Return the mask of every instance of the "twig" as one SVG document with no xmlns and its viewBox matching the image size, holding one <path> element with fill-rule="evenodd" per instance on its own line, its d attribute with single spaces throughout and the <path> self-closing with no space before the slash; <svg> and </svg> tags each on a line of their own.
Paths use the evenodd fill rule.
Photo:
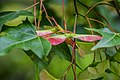
<svg viewBox="0 0 120 80">
<path fill-rule="evenodd" d="M 99 23 L 105 26 L 106 26 L 106 24 L 98 20 L 92 18 L 88 18 L 88 19 Z"/>
<path fill-rule="evenodd" d="M 76 46 L 76 39 L 72 40 L 75 42 L 73 42 L 72 51 L 72 56 L 73 68 L 74 80 L 77 80 L 76 75 L 76 54 L 75 50 Z M 77 16 L 78 18 L 77 12 L 75 16 L 74 28 L 73 33 L 76 33 L 76 29 L 77 21 Z"/>
<path fill-rule="evenodd" d="M 55 17 L 50 18 L 53 20 L 56 26 L 58 26 L 58 24 L 54 18 Z"/>
<path fill-rule="evenodd" d="M 73 33 L 77 33 L 76 32 L 77 20 L 78 15 L 76 13 L 75 17 L 74 28 Z"/>
<path fill-rule="evenodd" d="M 66 76 L 66 75 L 69 71 L 72 65 L 72 61 L 63 75 L 60 79 L 61 79 Z"/>
<path fill-rule="evenodd" d="M 116 46 L 114 46 L 114 47 L 117 53 L 118 50 Z"/>
<path fill-rule="evenodd" d="M 62 7 L 63 19 L 63 25 L 65 30 L 67 30 L 66 21 L 64 9 L 64 0 L 62 0 Z"/>
<path fill-rule="evenodd" d="M 105 17 L 99 14 L 98 15 L 104 19 L 106 21 L 107 25 L 107 26 L 111 31 L 116 32 L 110 25 L 109 23 Z"/>
<path fill-rule="evenodd" d="M 73 67 L 74 80 L 77 80 L 76 69 L 76 54 L 75 50 L 76 46 L 76 39 L 73 40 L 72 53 L 72 62 L 73 64 L 72 69 Z M 74 4 L 75 11 L 76 13 L 75 17 L 74 28 L 73 33 L 76 33 L 77 20 L 79 14 L 78 11 L 77 7 L 76 0 L 73 0 Z"/>
<path fill-rule="evenodd" d="M 78 14 L 78 15 L 84 18 L 85 18 L 85 16 L 79 13 Z"/>
<path fill-rule="evenodd" d="M 37 5 L 38 4 L 40 3 L 38 2 L 34 4 L 33 5 L 28 7 L 22 10 L 27 10 Z"/>
<path fill-rule="evenodd" d="M 106 2 L 102 1 L 100 2 L 99 2 L 95 4 L 86 12 L 85 16 L 87 16 L 92 9 L 98 5 L 103 4 L 110 5 Z"/>
<path fill-rule="evenodd" d="M 85 8 L 89 9 L 89 7 L 78 0 L 76 1 L 85 7 Z"/>
<path fill-rule="evenodd" d="M 64 31 L 61 27 L 56 21 L 53 16 L 52 18 L 49 18 L 53 20 L 56 26 L 59 30 L 60 32 L 63 31 Z"/>
<path fill-rule="evenodd" d="M 50 23 L 53 27 L 54 26 L 49 18 L 50 18 L 48 15 L 48 14 L 44 5 L 43 4 L 43 9 L 45 13 L 47 19 Z"/>
<path fill-rule="evenodd" d="M 36 28 L 37 26 L 36 15 L 36 5 L 34 7 L 34 21 Z M 34 4 L 36 4 L 36 1 L 37 0 L 34 0 Z"/>
<path fill-rule="evenodd" d="M 92 26 L 87 16 L 85 16 L 86 19 L 88 23 L 90 28 L 92 28 Z M 91 31 L 92 35 L 94 34 L 93 31 Z"/>
<path fill-rule="evenodd" d="M 77 0 L 72 0 L 74 1 L 74 5 L 75 11 L 78 17 L 79 12 L 78 14 L 78 11 L 76 1 Z"/>
<path fill-rule="evenodd" d="M 115 32 L 114 28 L 113 30 L 109 23 L 104 16 L 103 16 L 96 11 L 94 10 L 96 14 L 105 20 L 107 24 L 107 26 L 111 31 Z M 80 4 L 89 10 L 90 7 L 89 7 L 83 3 L 78 0 L 77 0 Z M 85 16 L 81 15 L 79 15 L 83 17 Z M 109 5 L 111 4 L 106 4 Z M 93 10 L 92 8 L 91 10 Z"/>
<path fill-rule="evenodd" d="M 76 42 L 74 38 L 74 43 L 72 49 L 72 58 L 73 68 L 74 80 L 77 80 L 76 71 L 76 58 L 75 47 L 76 43 L 75 45 Z"/>
<path fill-rule="evenodd" d="M 38 20 L 38 31 L 40 27 L 41 18 L 42 12 L 41 13 L 42 10 L 43 0 L 40 0 L 40 7 Z"/>
</svg>

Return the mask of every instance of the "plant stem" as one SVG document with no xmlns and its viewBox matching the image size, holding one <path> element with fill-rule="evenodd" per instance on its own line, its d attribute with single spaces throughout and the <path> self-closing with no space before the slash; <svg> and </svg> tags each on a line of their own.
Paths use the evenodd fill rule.
<svg viewBox="0 0 120 80">
<path fill-rule="evenodd" d="M 50 18 L 48 15 L 48 14 L 44 5 L 43 4 L 43 9 L 45 13 L 47 19 L 50 23 L 53 27 L 54 26 L 49 18 Z"/>
<path fill-rule="evenodd" d="M 106 21 L 107 25 L 107 26 L 111 31 L 116 32 L 114 29 L 113 30 L 106 18 L 100 14 L 96 11 L 94 10 L 97 15 L 96 16 L 98 15 L 99 16 Z M 78 0 L 77 0 L 80 4 L 89 10 L 90 7 L 89 7 L 83 3 Z M 84 16 L 80 14 L 80 16 L 84 17 Z M 102 4 L 101 2 L 99 5 Z M 105 4 L 108 5 L 110 4 Z M 92 8 L 91 10 L 93 10 Z M 97 6 L 97 5 L 96 4 L 96 6 Z M 86 15 L 85 14 L 85 16 L 86 16 Z"/>
<path fill-rule="evenodd" d="M 76 39 L 73 40 L 72 53 L 72 58 L 73 68 L 74 80 L 77 80 L 76 73 L 76 54 L 75 50 L 76 44 Z M 76 13 L 75 17 L 74 28 L 73 33 L 77 33 L 76 32 L 77 19 L 78 15 Z"/>
<path fill-rule="evenodd" d="M 64 77 L 65 78 L 67 73 L 68 73 L 72 65 L 72 61 L 63 75 L 64 76 L 59 79 L 62 79 Z M 64 79 L 64 80 L 65 80 L 66 79 Z"/>
<path fill-rule="evenodd" d="M 76 13 L 75 17 L 74 28 L 73 33 L 77 33 L 76 32 L 77 20 L 78 15 Z"/>
<path fill-rule="evenodd" d="M 43 0 L 40 0 L 40 7 L 38 20 L 38 27 L 37 25 L 39 31 L 41 19 L 42 12 L 42 8 L 43 2 L 42 4 Z"/>
<path fill-rule="evenodd" d="M 98 20 L 92 18 L 88 18 L 88 19 L 99 23 L 103 25 L 104 26 L 106 26 L 106 24 Z"/>
<path fill-rule="evenodd" d="M 79 14 L 78 11 L 77 7 L 76 0 L 73 0 L 74 4 L 75 11 L 77 15 Z"/>
<path fill-rule="evenodd" d="M 34 21 L 36 28 L 37 26 L 36 15 L 36 5 L 34 7 Z M 34 0 L 34 4 L 36 4 L 36 1 L 37 0 Z"/>
<path fill-rule="evenodd" d="M 74 43 L 72 49 L 72 58 L 73 68 L 74 80 L 77 80 L 76 71 L 76 59 L 75 46 L 75 40 L 74 38 Z"/>
<path fill-rule="evenodd" d="M 75 50 L 76 46 L 76 39 L 73 40 L 72 53 L 72 62 L 73 64 L 72 69 L 73 67 L 74 80 L 77 80 L 76 69 L 76 54 Z M 76 1 L 77 0 L 73 0 L 74 4 L 75 11 L 76 13 L 75 18 L 74 22 L 75 20 L 74 24 L 74 28 L 73 33 L 76 33 L 77 20 L 79 14 L 78 11 Z"/>
<path fill-rule="evenodd" d="M 114 46 L 114 47 L 117 53 L 118 50 L 116 46 Z"/>
<path fill-rule="evenodd" d="M 33 5 L 28 7 L 22 10 L 27 10 L 37 5 L 38 4 L 40 3 L 38 2 L 34 4 Z"/>
<path fill-rule="evenodd" d="M 85 16 L 86 19 L 88 23 L 90 28 L 92 28 L 92 26 L 87 16 Z M 92 35 L 94 34 L 93 31 L 91 31 Z"/>
<path fill-rule="evenodd" d="M 65 30 L 67 30 L 66 21 L 64 9 L 64 0 L 62 0 L 62 7 L 63 19 L 63 25 Z"/>
<path fill-rule="evenodd" d="M 104 19 L 107 24 L 107 26 L 111 31 L 116 32 L 110 25 L 106 18 L 104 16 L 97 14 Z"/>
<path fill-rule="evenodd" d="M 95 4 L 86 12 L 85 16 L 87 16 L 92 9 L 98 5 L 103 4 L 110 5 L 106 2 L 102 1 L 100 2 L 99 2 Z"/>
<path fill-rule="evenodd" d="M 35 80 L 39 80 L 39 70 L 38 63 L 36 63 L 35 66 Z"/>
<path fill-rule="evenodd" d="M 89 7 L 78 0 L 76 1 L 86 8 L 89 9 Z"/>
</svg>

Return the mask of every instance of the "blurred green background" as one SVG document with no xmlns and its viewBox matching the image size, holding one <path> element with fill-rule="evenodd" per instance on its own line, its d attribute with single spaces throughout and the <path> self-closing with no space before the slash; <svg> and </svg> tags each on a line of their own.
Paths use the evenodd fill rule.
<svg viewBox="0 0 120 80">
<path fill-rule="evenodd" d="M 35 69 L 35 67 L 33 63 L 29 57 L 26 54 L 23 50 L 19 49 L 13 49 L 8 55 L 4 56 L 0 56 L 0 80 L 34 80 L 35 74 L 34 75 Z M 118 32 L 120 32 L 119 25 L 120 27 L 120 19 L 115 9 L 111 7 L 105 6 L 99 6 L 95 8 L 98 12 L 102 14 L 109 22 L 112 28 L 113 28 Z M 33 4 L 33 0 L 0 0 L 0 11 L 7 11 L 20 10 L 28 7 L 32 5 Z M 61 1 L 63 0 L 44 0 L 44 3 L 49 15 L 49 16 L 53 16 L 59 24 L 63 27 L 62 20 L 63 18 L 61 6 Z M 64 72 L 69 64 L 69 62 L 65 60 L 61 60 L 58 56 L 55 56 L 50 64 L 47 68 L 48 72 L 57 78 L 59 78 Z M 75 12 L 73 4 L 73 0 L 65 0 L 65 15 L 68 29 L 72 31 L 74 23 L 74 16 Z M 84 28 L 84 27 L 88 27 L 87 21 L 82 17 L 79 16 L 78 20 L 77 29 L 77 33 L 87 33 L 87 32 Z M 6 25 L 8 25 L 15 26 L 21 23 L 25 18 L 26 17 L 20 17 L 15 20 L 6 23 Z M 99 1 L 103 1 L 101 0 L 82 0 L 80 1 L 86 4 L 86 5 L 90 7 L 90 6 Z M 85 14 L 87 11 L 87 9 L 86 8 L 82 6 L 78 3 L 78 9 L 81 14 Z M 83 66 L 90 65 L 87 63 L 91 63 L 93 58 L 89 57 L 93 55 L 94 54 L 90 54 L 85 56 L 88 58 L 83 58 L 87 60 L 86 64 L 82 65 Z M 41 24 L 42 27 L 45 28 L 44 25 L 50 25 L 48 21 L 45 19 L 45 15 L 43 13 L 43 16 Z M 93 23 L 93 27 L 94 27 L 98 28 L 102 26 L 101 25 L 95 22 L 90 22 Z M 68 75 L 68 79 L 71 80 L 72 80 L 73 75 L 72 77 L 69 73 Z M 93 16 L 95 15 L 91 13 L 89 16 L 93 18 L 96 18 L 96 16 Z M 32 23 L 33 20 L 32 19 L 34 18 L 30 18 Z M 30 11 L 33 11 L 33 9 L 30 9 Z M 50 79 L 48 80 L 53 80 L 51 79 Z M 106 0 L 102 0 L 104 1 Z M 84 60 L 83 61 L 84 63 Z M 65 64 L 67 65 L 64 65 Z"/>
<path fill-rule="evenodd" d="M 8 55 L 4 56 L 0 56 L 0 80 L 34 80 L 34 76 L 35 76 L 34 72 L 35 70 L 34 65 L 29 57 L 25 54 L 23 50 L 19 49 L 13 49 Z M 33 3 L 33 1 L 31 0 L 0 0 L 0 11 L 9 11 L 20 10 L 32 5 Z M 22 22 L 23 19 L 24 21 L 25 17 L 20 17 L 15 20 L 11 22 L 5 23 L 8 25 L 15 26 Z"/>
</svg>

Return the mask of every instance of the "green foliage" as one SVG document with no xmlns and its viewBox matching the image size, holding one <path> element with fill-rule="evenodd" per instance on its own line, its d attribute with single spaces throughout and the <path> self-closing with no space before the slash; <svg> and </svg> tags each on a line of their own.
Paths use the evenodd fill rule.
<svg viewBox="0 0 120 80">
<path fill-rule="evenodd" d="M 52 48 L 50 52 L 50 55 L 54 56 L 52 55 L 56 55 L 60 56 L 61 59 L 65 59 L 66 60 L 71 61 L 71 54 L 69 49 L 66 43 L 64 43 L 54 46 L 52 46 Z"/>
<path fill-rule="evenodd" d="M 98 48 L 105 47 L 111 47 L 115 46 L 120 45 L 120 33 L 116 33 L 111 31 L 107 28 L 102 28 L 104 29 L 87 29 L 90 30 L 97 32 L 103 36 L 103 37 L 97 45 L 92 48 L 92 50 L 94 50 Z"/>
<path fill-rule="evenodd" d="M 12 27 L 14 26 L 7 25 L 6 27 L 5 23 L 15 19 L 20 16 L 26 16 L 24 17 L 33 16 L 33 13 L 30 12 L 26 10 L 0 12 L 0 56 L 6 56 L 6 54 L 15 53 L 17 53 L 17 49 L 21 54 L 27 54 L 27 55 L 35 65 L 35 80 L 43 79 L 54 80 L 60 80 L 64 78 L 68 79 L 66 80 L 71 80 L 75 79 L 75 73 L 77 74 L 76 78 L 79 80 L 118 80 L 120 79 L 120 50 L 119 52 L 120 44 L 120 35 L 119 30 L 116 30 L 119 23 L 112 20 L 114 20 L 116 15 L 112 16 L 115 11 L 114 12 L 115 9 L 120 16 L 120 14 L 118 11 L 119 4 L 119 0 L 113 2 L 112 0 L 107 0 L 100 2 L 100 0 L 92 1 L 85 1 L 75 0 L 74 5 L 72 0 L 66 0 L 65 5 L 69 5 L 64 9 L 67 11 L 62 13 L 57 11 L 60 11 L 61 7 L 60 1 L 58 1 L 56 5 L 54 1 L 55 0 L 49 1 L 48 2 L 47 9 L 46 9 L 43 3 L 41 10 L 37 11 L 37 16 L 41 16 L 36 21 L 37 25 L 36 25 L 34 26 L 27 17 L 22 23 L 17 26 Z M 68 29 L 72 30 L 74 33 L 68 30 L 64 30 L 63 26 L 61 25 L 65 25 L 65 20 L 64 23 L 60 24 L 61 26 L 57 24 L 62 22 L 59 20 L 59 17 L 63 17 L 61 19 L 66 17 L 66 24 L 67 22 Z M 107 3 L 107 6 L 111 6 L 113 11 L 108 16 L 109 7 L 106 7 L 102 5 Z M 92 35 L 84 29 L 83 24 L 85 27 L 89 27 L 91 28 L 86 28 L 86 30 L 90 30 L 92 34 Z M 78 19 L 76 16 L 74 20 L 74 14 L 77 13 Z M 98 6 L 97 8 L 98 4 L 103 6 L 102 8 Z M 76 66 L 76 72 L 74 73 L 75 66 Z M 55 17 L 55 18 L 48 16 L 51 15 Z M 99 33 L 97 36 L 95 32 Z M 38 24 L 41 24 L 39 28 Z M 37 7 L 40 6 L 39 3 Z M 57 12 L 55 14 L 54 11 L 56 11 Z M 103 28 L 105 26 L 108 28 Z M 82 34 L 77 34 L 79 33 L 84 33 Z M 76 33 L 75 33 L 76 30 L 78 32 Z M 100 40 L 101 41 L 96 41 L 96 40 Z M 51 5 L 52 1 L 53 5 Z M 53 9 L 53 12 L 52 11 L 51 9 Z M 75 10 L 72 9 L 75 8 Z M 45 16 L 44 14 L 45 11 Z M 100 14 L 102 13 L 103 15 Z M 67 16 L 65 15 L 68 14 Z M 48 21 L 45 20 L 47 19 Z M 47 22 L 49 21 L 50 23 Z M 52 26 L 49 25 L 51 24 Z M 102 40 L 101 38 L 102 35 Z M 39 75 L 40 72 L 40 77 Z"/>
<path fill-rule="evenodd" d="M 120 0 L 116 0 L 119 2 L 120 2 Z"/>
<path fill-rule="evenodd" d="M 0 12 L 0 30 L 1 32 L 2 25 L 7 22 L 16 18 L 20 16 L 32 16 L 34 15 L 30 12 L 25 10 L 20 10 L 18 11 L 10 11 Z"/>
<path fill-rule="evenodd" d="M 4 33 L 4 36 L 3 34 L 1 38 L 0 36 L 0 40 L 3 42 L 0 42 L 0 44 L 3 46 L 0 46 L 0 53 L 1 53 L 0 55 L 4 55 L 5 54 L 9 52 L 7 51 L 9 51 L 13 48 L 23 48 L 25 50 L 31 50 L 40 58 L 42 58 L 48 55 L 49 52 L 51 47 L 50 43 L 46 40 L 40 37 L 37 37 L 35 31 L 34 26 L 27 20 L 25 21 L 17 27 L 11 28 L 6 30 L 1 33 L 1 34 Z"/>
<path fill-rule="evenodd" d="M 90 49 L 94 46 L 94 43 L 82 42 L 77 42 L 78 47 L 79 47 L 83 50 L 85 54 L 89 54 L 94 52 Z"/>
<path fill-rule="evenodd" d="M 93 67 L 89 67 L 84 71 L 79 73 L 78 76 L 78 78 L 79 80 L 82 79 L 80 80 L 85 79 L 96 79 L 102 77 L 102 74 L 106 72 L 105 71 L 109 66 L 109 61 L 107 59 L 106 61 L 99 63 L 95 66 Z"/>
<path fill-rule="evenodd" d="M 25 10 L 21 10 L 19 11 L 12 11 L 4 12 L 0 12 L 0 24 L 4 24 L 6 22 L 14 19 L 20 16 L 33 16 L 33 14 L 32 13 Z"/>
<path fill-rule="evenodd" d="M 114 55 L 114 59 L 118 62 L 120 62 L 120 52 L 119 51 Z"/>
</svg>

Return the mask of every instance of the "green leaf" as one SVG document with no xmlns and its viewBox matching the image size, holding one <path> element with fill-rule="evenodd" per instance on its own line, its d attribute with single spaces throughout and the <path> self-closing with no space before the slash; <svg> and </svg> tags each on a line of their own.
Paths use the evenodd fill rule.
<svg viewBox="0 0 120 80">
<path fill-rule="evenodd" d="M 109 47 L 107 48 L 106 49 L 106 54 L 107 54 L 111 57 L 115 55 L 117 52 L 115 48 L 116 47 Z"/>
<path fill-rule="evenodd" d="M 105 72 L 104 77 L 102 80 L 119 80 L 120 78 L 119 76 L 117 76 L 113 73 L 106 73 Z M 98 79 L 100 80 L 102 79 Z"/>
<path fill-rule="evenodd" d="M 28 50 L 24 52 L 30 57 L 28 58 L 32 58 L 31 59 L 35 65 L 37 68 L 38 66 L 39 71 L 43 70 L 46 66 L 47 67 L 50 61 L 46 58 L 48 57 L 46 57 L 42 59 L 41 59 L 37 56 L 36 56 L 32 50 Z"/>
<path fill-rule="evenodd" d="M 88 69 L 85 70 L 81 72 L 77 75 L 77 78 L 78 80 L 91 80 L 91 79 L 96 79 L 96 78 L 102 77 L 99 74 L 96 74 L 96 72 L 95 69 L 92 69 L 88 71 Z M 89 71 L 92 71 L 92 73 L 90 73 Z M 91 74 L 94 73 L 94 74 Z M 93 71 L 94 71 L 94 72 Z"/>
<path fill-rule="evenodd" d="M 91 30 L 99 33 L 104 37 L 98 42 L 98 44 L 93 47 L 92 50 L 94 50 L 98 48 L 107 47 L 111 47 L 115 46 L 120 45 L 120 33 L 116 33 L 112 32 L 107 28 L 97 29 L 94 28 L 90 29 L 87 28 L 87 30 Z"/>
<path fill-rule="evenodd" d="M 85 70 L 79 73 L 78 75 L 78 79 L 94 79 L 102 77 L 102 74 L 106 72 L 105 71 L 109 66 L 109 61 L 108 60 L 104 61 L 100 63 L 97 63 L 99 64 L 94 67 L 89 67 Z"/>
<path fill-rule="evenodd" d="M 110 69 L 114 74 L 120 77 L 120 64 L 116 62 L 111 61 L 110 64 L 111 64 Z"/>
<path fill-rule="evenodd" d="M 100 63 L 96 66 L 97 72 L 100 74 L 104 73 L 105 71 L 109 66 L 109 61 L 107 60 L 105 61 L 104 61 Z"/>
<path fill-rule="evenodd" d="M 4 36 L 3 34 L 0 38 L 0 45 L 1 43 L 0 48 L 0 55 L 4 55 L 8 53 L 12 48 L 21 48 L 25 50 L 32 50 L 39 58 L 43 58 L 43 57 L 47 56 L 51 48 L 51 46 L 49 42 L 45 39 L 37 36 L 35 32 L 35 27 L 27 20 L 25 21 L 20 25 L 16 27 L 12 28 L 8 28 L 10 29 L 4 31 Z"/>
<path fill-rule="evenodd" d="M 94 58 L 95 60 L 93 61 L 97 62 L 101 62 L 106 60 L 106 56 L 105 52 L 104 52 L 100 49 L 96 50 L 94 52 Z"/>
<path fill-rule="evenodd" d="M 61 59 L 65 59 L 69 61 L 71 61 L 71 54 L 69 49 L 66 43 L 64 43 L 54 46 L 52 46 L 52 48 L 50 52 L 50 54 L 58 55 Z"/>
<path fill-rule="evenodd" d="M 63 76 L 63 75 L 70 63 L 71 62 L 69 62 L 66 60 L 59 59 L 61 58 L 57 55 L 55 55 L 46 69 L 52 76 L 58 79 Z M 69 79 L 68 78 L 68 80 L 69 80 Z"/>
<path fill-rule="evenodd" d="M 27 51 L 25 51 L 28 56 L 30 57 L 33 62 L 35 66 L 35 80 L 40 80 L 38 79 L 42 76 L 39 77 L 39 73 L 45 68 L 48 66 L 49 62 L 48 60 L 38 58 L 34 53 L 33 51 L 29 50 Z"/>
<path fill-rule="evenodd" d="M 44 69 L 44 70 L 41 71 L 40 76 L 40 80 L 60 80 L 58 79 L 57 79 L 47 72 L 48 71 Z"/>
<path fill-rule="evenodd" d="M 94 43 L 82 42 L 76 42 L 77 47 L 79 47 L 83 50 L 85 54 L 89 54 L 94 52 L 90 49 L 94 46 Z"/>
<path fill-rule="evenodd" d="M 32 16 L 34 15 L 30 12 L 24 10 L 20 10 L 18 11 L 14 11 L 4 12 L 0 12 L 0 24 L 2 24 L 6 23 L 6 22 L 14 19 L 20 16 Z"/>
<path fill-rule="evenodd" d="M 83 70 L 89 66 L 91 63 L 92 65 L 92 63 L 94 59 L 94 54 L 92 52 L 91 54 L 87 54 L 82 57 L 81 58 L 78 54 L 76 58 L 78 66 Z"/>
<path fill-rule="evenodd" d="M 3 12 L 0 12 L 0 17 L 8 14 L 13 12 L 15 11 L 7 11 Z"/>
<path fill-rule="evenodd" d="M 120 62 L 120 52 L 118 52 L 114 55 L 114 59 L 119 62 Z"/>
<path fill-rule="evenodd" d="M 66 60 L 62 60 L 58 55 L 55 55 L 50 63 L 46 69 L 49 73 L 50 74 L 54 77 L 58 79 L 58 80 L 62 80 L 64 79 L 62 78 L 67 69 L 70 64 L 70 62 Z M 72 67 L 71 68 L 68 72 L 66 76 L 66 80 L 73 80 L 74 76 L 73 74 Z M 77 66 L 76 68 L 76 73 L 77 75 L 80 71 L 80 70 Z M 61 77 L 62 79 L 60 79 Z"/>
</svg>

